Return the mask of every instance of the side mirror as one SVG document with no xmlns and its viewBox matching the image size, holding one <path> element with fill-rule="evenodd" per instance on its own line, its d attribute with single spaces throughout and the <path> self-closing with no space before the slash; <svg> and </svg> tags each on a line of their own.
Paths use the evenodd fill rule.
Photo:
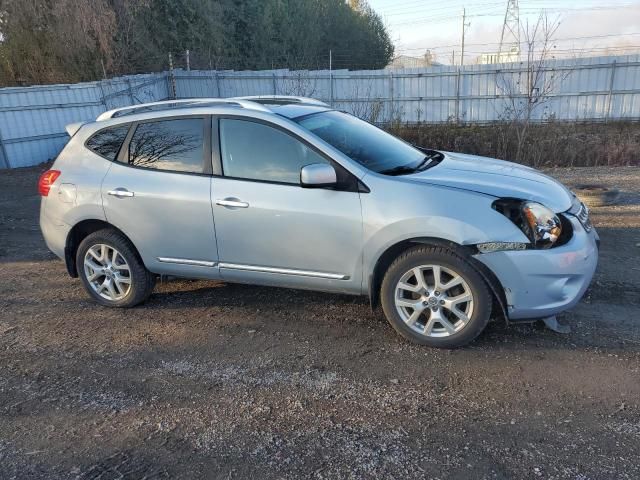
<svg viewBox="0 0 640 480">
<path fill-rule="evenodd" d="M 337 185 L 337 177 L 335 168 L 329 164 L 315 163 L 317 164 L 312 164 L 302 167 L 300 174 L 300 182 L 302 187 L 309 188 L 316 188 L 331 187 Z"/>
</svg>

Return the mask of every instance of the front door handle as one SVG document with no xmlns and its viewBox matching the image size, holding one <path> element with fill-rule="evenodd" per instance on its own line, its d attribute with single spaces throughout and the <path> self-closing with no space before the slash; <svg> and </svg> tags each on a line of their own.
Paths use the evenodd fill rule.
<svg viewBox="0 0 640 480">
<path fill-rule="evenodd" d="M 116 189 L 108 191 L 108 195 L 117 196 L 115 197 L 121 198 L 128 197 L 132 197 L 134 196 L 134 192 L 128 191 L 127 189 L 123 188 L 116 188 Z"/>
<path fill-rule="evenodd" d="M 216 199 L 215 204 L 227 207 L 243 208 L 247 208 L 249 207 L 249 203 L 240 201 L 240 200 L 233 198 L 227 198 L 223 199 Z"/>
</svg>

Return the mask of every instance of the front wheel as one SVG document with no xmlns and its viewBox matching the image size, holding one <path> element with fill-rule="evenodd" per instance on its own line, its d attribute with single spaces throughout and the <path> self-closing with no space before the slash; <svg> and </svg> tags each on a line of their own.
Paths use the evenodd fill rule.
<svg viewBox="0 0 640 480">
<path fill-rule="evenodd" d="M 388 320 L 396 331 L 406 338 L 418 344 L 444 348 L 456 348 L 467 344 L 476 338 L 488 323 L 491 313 L 492 299 L 484 279 L 468 261 L 449 250 L 441 247 L 419 246 L 404 252 L 389 267 L 384 277 L 381 292 L 382 307 Z"/>
<path fill-rule="evenodd" d="M 130 241 L 116 230 L 104 229 L 90 234 L 80 243 L 76 255 L 76 262 L 78 273 L 88 293 L 100 304 L 113 307 L 132 307 L 146 300 L 153 290 L 155 283 L 155 276 L 146 269 Z"/>
</svg>

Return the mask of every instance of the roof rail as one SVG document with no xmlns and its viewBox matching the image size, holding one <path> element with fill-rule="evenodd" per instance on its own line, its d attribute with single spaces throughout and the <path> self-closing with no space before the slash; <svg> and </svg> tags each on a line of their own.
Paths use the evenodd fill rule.
<svg viewBox="0 0 640 480">
<path fill-rule="evenodd" d="M 98 116 L 96 121 L 101 121 L 126 115 L 130 115 L 147 111 L 159 111 L 182 107 L 186 108 L 190 106 L 204 106 L 217 104 L 226 105 L 234 105 L 243 108 L 261 111 L 270 112 L 270 110 L 257 102 L 250 101 L 249 99 L 237 98 L 194 98 L 190 99 L 169 100 L 139 104 L 129 106 L 115 109 L 105 112 Z"/>
<path fill-rule="evenodd" d="M 296 96 L 274 95 L 258 95 L 254 96 L 248 96 L 232 97 L 233 100 L 246 100 L 258 103 L 263 103 L 267 104 L 271 103 L 284 104 L 291 104 L 298 103 L 312 105 L 324 106 L 329 107 L 329 105 L 319 100 L 308 97 Z"/>
</svg>

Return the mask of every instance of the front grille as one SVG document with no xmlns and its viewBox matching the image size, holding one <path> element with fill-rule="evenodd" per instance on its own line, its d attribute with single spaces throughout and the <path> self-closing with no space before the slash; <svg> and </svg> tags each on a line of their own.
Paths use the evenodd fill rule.
<svg viewBox="0 0 640 480">
<path fill-rule="evenodd" d="M 593 228 L 589 217 L 589 209 L 584 203 L 580 203 L 580 207 L 575 215 L 588 233 Z"/>
</svg>

